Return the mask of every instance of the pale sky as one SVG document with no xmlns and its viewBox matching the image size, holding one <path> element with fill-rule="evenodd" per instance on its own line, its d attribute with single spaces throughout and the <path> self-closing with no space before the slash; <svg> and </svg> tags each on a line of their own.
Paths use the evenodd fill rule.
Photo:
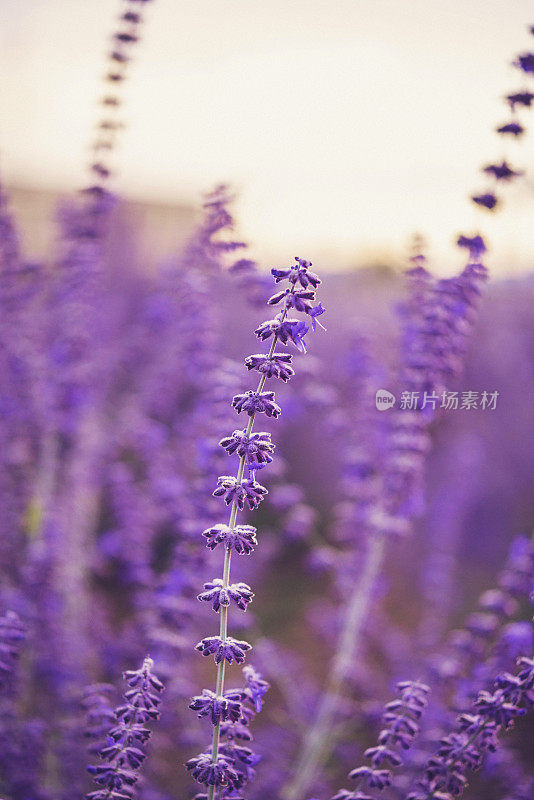
<svg viewBox="0 0 534 800">
<path fill-rule="evenodd" d="M 115 186 L 124 195 L 138 199 L 197 202 L 202 192 L 218 182 L 231 182 L 241 194 L 236 209 L 241 231 L 260 257 L 286 259 L 297 253 L 334 266 L 347 266 L 375 258 L 402 259 L 411 234 L 419 230 L 429 241 L 431 258 L 444 274 L 456 269 L 459 260 L 453 244 L 455 234 L 480 226 L 491 241 L 493 267 L 502 274 L 514 274 L 534 264 L 534 176 L 506 192 L 506 207 L 499 216 L 475 215 L 467 195 L 486 186 L 478 170 L 481 164 L 504 157 L 502 142 L 492 129 L 509 116 L 500 96 L 525 85 L 518 71 L 509 66 L 516 53 L 534 48 L 527 26 L 534 23 L 534 6 L 527 0 L 303 0 L 156 0 L 146 6 L 147 21 L 125 93 L 125 129 L 116 159 L 119 174 Z M 119 7 L 118 0 L 1 0 L 0 47 L 0 164 L 4 182 L 75 190 L 84 184 L 87 147 L 95 121 L 107 42 Z M 514 166 L 533 166 L 534 124 L 532 133 L 505 153 Z"/>
</svg>

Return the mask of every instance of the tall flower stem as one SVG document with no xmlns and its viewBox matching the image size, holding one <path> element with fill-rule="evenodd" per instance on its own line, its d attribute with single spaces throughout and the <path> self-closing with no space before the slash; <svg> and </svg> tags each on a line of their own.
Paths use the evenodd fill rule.
<svg viewBox="0 0 534 800">
<path fill-rule="evenodd" d="M 227 640 L 228 628 L 228 606 L 222 606 L 220 610 L 220 627 L 219 634 L 223 643 Z M 218 664 L 216 684 L 216 696 L 222 696 L 224 690 L 225 670 L 225 659 Z M 231 549 L 226 549 L 223 568 L 223 588 L 227 589 L 230 581 Z M 214 726 L 212 744 L 212 763 L 216 763 L 219 749 L 220 733 L 220 721 Z M 231 507 L 228 527 L 234 529 L 238 514 L 238 506 L 235 500 Z M 244 474 L 246 455 L 243 455 L 240 459 L 237 474 L 237 482 L 241 483 Z M 251 435 L 256 414 L 255 413 L 249 417 L 246 432 L 247 439 Z M 274 335 L 268 355 L 268 360 L 272 359 L 278 339 L 278 335 Z M 263 389 L 266 381 L 266 374 L 261 376 L 256 392 L 260 393 Z M 209 786 L 208 793 L 208 800 L 214 800 L 215 794 L 215 786 Z M 286 306 L 282 315 L 281 322 L 286 319 L 288 310 Z"/>
<path fill-rule="evenodd" d="M 300 800 L 311 786 L 320 768 L 328 756 L 332 730 L 349 670 L 357 654 L 360 635 L 370 607 L 374 586 L 381 569 L 385 553 L 386 536 L 378 535 L 371 539 L 364 560 L 363 567 L 356 589 L 346 610 L 345 620 L 331 666 L 326 686 L 319 705 L 314 722 L 308 730 L 296 766 L 293 778 L 281 793 L 281 800 Z"/>
</svg>

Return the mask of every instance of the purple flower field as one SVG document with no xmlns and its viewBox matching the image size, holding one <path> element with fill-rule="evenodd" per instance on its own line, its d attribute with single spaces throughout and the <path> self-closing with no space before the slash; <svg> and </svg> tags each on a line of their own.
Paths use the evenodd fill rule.
<svg viewBox="0 0 534 800">
<path fill-rule="evenodd" d="M 496 114 L 495 136 L 504 156 L 480 164 L 480 182 L 469 196 L 483 226 L 455 233 L 456 274 L 434 275 L 427 244 L 416 234 L 404 264 L 339 273 L 318 268 L 313 252 L 288 253 L 284 263 L 260 264 L 240 236 L 233 189 L 218 184 L 200 201 L 195 230 L 154 272 L 140 265 L 139 241 L 120 215 L 123 202 L 114 189 L 114 159 L 121 142 L 123 85 L 138 79 L 128 66 L 142 49 L 148 0 L 124 0 L 108 57 L 87 186 L 56 209 L 54 246 L 30 261 L 8 191 L 0 181 L 0 488 L 3 512 L 0 518 L 0 795 L 1 800 L 448 800 L 534 800 L 534 413 L 534 277 L 493 278 L 487 268 L 492 225 L 514 183 L 528 179 L 527 165 L 507 152 L 526 132 L 534 93 L 534 52 L 513 53 L 513 81 Z"/>
</svg>

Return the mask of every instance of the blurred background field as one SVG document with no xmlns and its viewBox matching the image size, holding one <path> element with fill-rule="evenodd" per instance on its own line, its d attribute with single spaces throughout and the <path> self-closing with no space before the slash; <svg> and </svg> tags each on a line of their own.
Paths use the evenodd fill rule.
<svg viewBox="0 0 534 800">
<path fill-rule="evenodd" d="M 195 596 L 220 570 L 220 551 L 208 552 L 200 532 L 227 515 L 212 494 L 218 475 L 234 469 L 217 442 L 240 424 L 229 403 L 258 376 L 243 369 L 243 357 L 265 349 L 252 332 L 273 309 L 265 310 L 271 267 L 288 267 L 295 255 L 310 259 L 323 281 L 319 289 L 327 332 L 309 333 L 309 354 L 294 353 L 295 378 L 275 387 L 282 418 L 261 422 L 276 442 L 276 460 L 261 473 L 270 494 L 257 513 L 242 518 L 258 526 L 261 541 L 252 558 L 238 560 L 240 575 L 257 593 L 251 611 L 231 616 L 232 635 L 254 641 L 254 663 L 274 686 L 257 726 L 261 779 L 250 785 L 250 800 L 285 795 L 327 678 L 348 604 L 365 568 L 394 457 L 407 486 L 405 502 L 379 518 L 388 536 L 387 556 L 369 591 L 326 767 L 297 800 L 334 791 L 376 735 L 381 709 L 400 677 L 432 680 L 436 704 L 425 735 L 438 731 L 502 668 L 533 649 L 528 597 L 534 558 L 528 539 L 534 527 L 534 229 L 533 136 L 503 144 L 494 133 L 508 113 L 502 96 L 523 85 L 510 55 L 530 44 L 527 0 L 471 0 L 438 5 L 421 0 L 267 3 L 244 0 L 150 3 L 126 84 L 118 149 L 112 148 L 111 196 L 99 186 L 80 200 L 74 192 L 85 185 L 102 84 L 99 69 L 118 8 L 106 0 L 5 0 L 0 52 L 1 281 L 0 370 L 2 535 L 0 548 L 1 610 L 15 609 L 28 629 L 19 672 L 7 679 L 14 698 L 0 701 L 0 793 L 8 800 L 65 800 L 88 791 L 81 697 L 88 683 L 111 681 L 150 652 L 167 687 L 145 777 L 139 787 L 141 800 L 169 800 L 196 794 L 180 764 L 207 742 L 207 730 L 187 709 L 191 694 L 213 684 L 213 667 L 193 651 L 198 638 L 213 634 L 219 621 Z M 405 344 L 428 324 L 455 334 L 452 363 L 439 366 L 453 391 L 498 392 L 496 409 L 449 410 L 415 419 L 414 431 L 398 431 L 403 412 L 376 410 L 375 391 L 386 388 L 398 398 L 418 371 Z M 531 726 L 526 720 L 470 790 L 472 798 L 500 799 L 509 761 L 527 773 Z M 526 173 L 504 192 L 500 214 L 473 209 L 468 193 L 487 187 L 479 166 L 506 158 Z M 476 604 L 480 593 L 498 583 L 507 590 L 511 575 L 524 579 L 507 618 Z M 407 282 L 405 270 L 424 263 L 434 274 L 428 296 L 417 294 L 417 270 Z M 454 247 L 459 233 L 483 232 L 490 252 Z M 478 303 L 482 256 L 491 274 Z M 203 194 L 228 180 L 232 190 L 218 189 L 202 212 Z M 426 738 L 409 767 L 413 775 L 430 744 Z M 465 655 L 478 635 L 481 650 Z"/>
</svg>

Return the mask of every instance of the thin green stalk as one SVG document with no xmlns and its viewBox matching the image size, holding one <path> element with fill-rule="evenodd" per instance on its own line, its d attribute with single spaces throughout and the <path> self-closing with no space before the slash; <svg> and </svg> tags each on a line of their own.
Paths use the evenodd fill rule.
<svg viewBox="0 0 534 800">
<path fill-rule="evenodd" d="M 345 621 L 329 671 L 326 685 L 313 723 L 305 736 L 292 779 L 281 791 L 281 800 L 300 800 L 311 786 L 320 768 L 329 756 L 333 741 L 332 733 L 348 673 L 357 655 L 358 640 L 367 616 L 372 597 L 372 589 L 380 572 L 385 552 L 386 538 L 378 535 L 371 540 L 364 558 L 363 568 L 356 588 L 352 595 L 346 610 Z"/>
</svg>

